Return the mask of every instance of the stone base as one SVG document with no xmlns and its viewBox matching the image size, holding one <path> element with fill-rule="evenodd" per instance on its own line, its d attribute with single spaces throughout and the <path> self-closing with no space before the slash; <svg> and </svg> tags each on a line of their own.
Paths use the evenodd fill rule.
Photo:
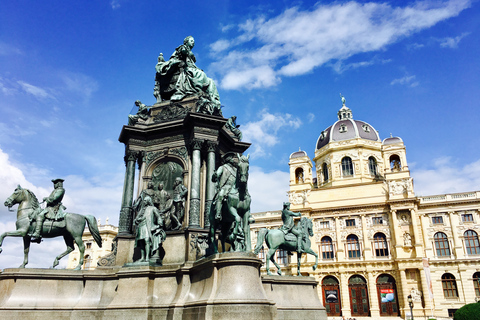
<svg viewBox="0 0 480 320">
<path fill-rule="evenodd" d="M 177 265 L 166 265 L 158 267 L 134 265 L 127 267 L 100 268 L 90 271 L 39 269 L 7 269 L 0 273 L 0 313 L 2 318 L 46 320 L 57 319 L 183 319 L 187 320 L 206 319 L 326 319 L 326 314 L 316 294 L 316 282 L 313 278 L 293 277 L 259 277 L 261 262 L 253 253 L 237 253 L 233 252 L 214 255 L 189 264 Z"/>
</svg>

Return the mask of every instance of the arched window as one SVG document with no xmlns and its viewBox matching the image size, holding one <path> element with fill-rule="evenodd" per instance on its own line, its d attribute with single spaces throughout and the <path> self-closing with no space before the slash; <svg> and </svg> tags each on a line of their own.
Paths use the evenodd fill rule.
<svg viewBox="0 0 480 320">
<path fill-rule="evenodd" d="M 92 260 L 91 256 L 90 255 L 86 255 L 84 259 L 84 270 L 89 270 L 91 266 Z"/>
<path fill-rule="evenodd" d="M 446 298 L 454 298 L 458 297 L 458 293 L 457 288 L 455 277 L 451 274 L 450 273 L 446 273 L 441 277 L 442 279 L 442 285 L 445 299 Z"/>
<path fill-rule="evenodd" d="M 480 297 L 480 272 L 475 272 L 473 276 L 473 283 L 475 294 L 476 297 Z"/>
<path fill-rule="evenodd" d="M 353 166 L 352 161 L 350 157 L 345 157 L 341 160 L 342 168 L 342 174 L 344 177 L 347 176 L 353 176 Z"/>
<path fill-rule="evenodd" d="M 321 246 L 322 258 L 325 260 L 329 260 L 334 259 L 334 253 L 332 239 L 328 236 L 326 236 L 321 239 Z"/>
<path fill-rule="evenodd" d="M 329 180 L 328 171 L 328 165 L 325 163 L 323 163 L 322 168 L 323 177 L 323 181 L 324 183 L 328 181 Z"/>
<path fill-rule="evenodd" d="M 347 237 L 347 245 L 348 257 L 351 258 L 360 258 L 360 246 L 358 238 L 356 235 L 355 235 L 352 234 Z"/>
<path fill-rule="evenodd" d="M 304 183 L 304 172 L 302 168 L 297 168 L 295 171 L 296 182 L 297 184 L 302 183 Z"/>
<path fill-rule="evenodd" d="M 369 160 L 369 171 L 371 175 L 376 176 L 378 175 L 377 166 L 377 162 L 375 158 L 371 156 L 368 160 Z"/>
<path fill-rule="evenodd" d="M 397 155 L 392 155 L 389 160 L 390 160 L 390 166 L 392 171 L 400 171 L 401 169 L 401 164 L 400 157 Z"/>
<path fill-rule="evenodd" d="M 374 236 L 374 241 L 375 255 L 378 257 L 384 257 L 388 256 L 388 247 L 386 239 L 386 236 L 382 233 L 376 233 Z"/>
<path fill-rule="evenodd" d="M 436 249 L 437 256 L 450 256 L 450 252 L 448 238 L 446 234 L 442 232 L 437 232 L 434 236 L 435 245 Z"/>
<path fill-rule="evenodd" d="M 468 255 L 475 255 L 480 254 L 480 245 L 477 233 L 475 231 L 471 230 L 467 230 L 464 234 L 465 243 Z"/>
</svg>

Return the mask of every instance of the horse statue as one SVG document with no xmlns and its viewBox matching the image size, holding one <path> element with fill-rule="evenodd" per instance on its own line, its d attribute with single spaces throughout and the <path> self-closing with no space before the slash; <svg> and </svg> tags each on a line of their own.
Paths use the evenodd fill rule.
<svg viewBox="0 0 480 320">
<path fill-rule="evenodd" d="M 41 231 L 43 238 L 51 238 L 63 236 L 68 249 L 56 257 L 51 268 L 55 268 L 59 263 L 59 260 L 73 251 L 74 251 L 74 241 L 77 245 L 80 252 L 80 259 L 78 264 L 74 270 L 80 270 L 83 264 L 85 247 L 83 243 L 82 237 L 86 224 L 88 224 L 89 229 L 95 241 L 99 247 L 102 247 L 102 240 L 100 235 L 95 217 L 88 215 L 85 216 L 73 213 L 66 213 L 64 219 L 58 221 L 46 220 Z M 35 216 L 41 209 L 39 202 L 33 192 L 18 185 L 12 195 L 8 197 L 4 203 L 10 210 L 13 205 L 18 204 L 17 212 L 16 231 L 6 232 L 0 235 L 0 254 L 2 250 L 1 246 L 5 237 L 9 236 L 16 237 L 23 237 L 24 247 L 24 260 L 19 268 L 25 268 L 28 262 L 28 256 L 31 240 L 31 236 L 35 228 Z"/>
<path fill-rule="evenodd" d="M 281 268 L 274 259 L 274 255 L 277 249 L 281 249 L 293 252 L 297 251 L 297 239 L 293 234 L 287 234 L 286 236 L 282 230 L 278 229 L 269 230 L 263 227 L 259 232 L 256 245 L 254 251 L 256 255 L 263 247 L 263 242 L 265 241 L 269 249 L 266 256 L 266 268 L 268 276 L 272 274 L 269 268 L 269 261 L 273 262 L 277 269 L 277 274 L 282 275 Z M 306 217 L 302 217 L 296 227 L 297 229 L 299 226 L 301 231 L 304 236 L 302 246 L 304 252 L 315 256 L 315 263 L 312 270 L 316 270 L 318 263 L 318 256 L 311 248 L 311 242 L 308 236 L 313 236 L 313 225 L 312 220 Z M 301 276 L 300 267 L 300 261 L 302 253 L 297 252 L 297 271 L 297 275 Z"/>
<path fill-rule="evenodd" d="M 251 218 L 250 211 L 251 198 L 247 186 L 249 171 L 249 155 L 247 156 L 237 154 L 238 163 L 237 167 L 235 183 L 232 187 L 222 207 L 222 214 L 221 220 L 216 219 L 215 203 L 212 203 L 211 209 L 209 215 L 210 228 L 209 233 L 209 241 L 211 246 L 212 254 L 218 253 L 217 243 L 215 240 L 215 232 L 220 227 L 220 240 L 222 244 L 223 253 L 225 250 L 225 241 L 231 245 L 231 251 L 251 251 L 250 230 L 249 224 L 253 222 L 253 218 Z M 222 199 L 217 199 L 214 201 L 222 201 Z"/>
</svg>

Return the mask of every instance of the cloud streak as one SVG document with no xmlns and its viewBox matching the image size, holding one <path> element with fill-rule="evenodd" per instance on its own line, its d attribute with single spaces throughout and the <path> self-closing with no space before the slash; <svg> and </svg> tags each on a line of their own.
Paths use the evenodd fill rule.
<svg viewBox="0 0 480 320">
<path fill-rule="evenodd" d="M 269 18 L 262 16 L 255 19 L 249 19 L 237 26 L 238 35 L 230 40 L 220 39 L 211 45 L 212 55 L 221 57 L 211 65 L 211 70 L 217 74 L 220 81 L 219 85 L 226 89 L 250 89 L 273 86 L 281 82 L 281 77 L 302 75 L 332 60 L 344 60 L 356 54 L 381 50 L 400 39 L 430 27 L 446 19 L 456 16 L 471 5 L 469 0 L 452 0 L 446 2 L 434 3 L 426 1 L 403 7 L 395 7 L 385 3 L 360 3 L 352 1 L 345 3 L 336 3 L 329 5 L 317 5 L 309 10 L 302 10 L 298 7 L 289 8 L 276 17 Z M 368 65 L 368 61 L 362 65 Z M 241 49 L 236 46 L 242 45 Z"/>
</svg>

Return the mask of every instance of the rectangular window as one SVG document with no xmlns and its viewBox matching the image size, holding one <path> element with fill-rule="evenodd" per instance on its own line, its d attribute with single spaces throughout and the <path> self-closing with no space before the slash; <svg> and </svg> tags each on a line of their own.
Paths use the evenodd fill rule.
<svg viewBox="0 0 480 320">
<path fill-rule="evenodd" d="M 383 218 L 381 217 L 373 217 L 372 220 L 373 224 L 376 225 L 382 225 L 383 223 Z"/>
<path fill-rule="evenodd" d="M 320 224 L 320 228 L 323 229 L 328 229 L 330 228 L 329 221 L 321 221 Z"/>
<path fill-rule="evenodd" d="M 436 217 L 432 217 L 432 223 L 435 224 L 443 224 L 443 217 L 441 216 L 434 216 Z"/>
<path fill-rule="evenodd" d="M 89 243 L 86 243 L 86 249 L 91 249 L 91 245 L 93 244 Z"/>
<path fill-rule="evenodd" d="M 277 254 L 276 259 L 277 263 L 283 265 L 287 265 L 288 263 L 288 255 L 286 250 L 283 250 L 281 249 L 277 251 Z"/>
<path fill-rule="evenodd" d="M 416 271 L 408 271 L 408 278 L 411 280 L 416 280 Z"/>
<path fill-rule="evenodd" d="M 346 226 L 349 227 L 354 227 L 355 225 L 355 219 L 347 219 L 346 222 Z"/>
<path fill-rule="evenodd" d="M 462 214 L 462 221 L 465 222 L 473 222 L 473 214 Z"/>
</svg>

